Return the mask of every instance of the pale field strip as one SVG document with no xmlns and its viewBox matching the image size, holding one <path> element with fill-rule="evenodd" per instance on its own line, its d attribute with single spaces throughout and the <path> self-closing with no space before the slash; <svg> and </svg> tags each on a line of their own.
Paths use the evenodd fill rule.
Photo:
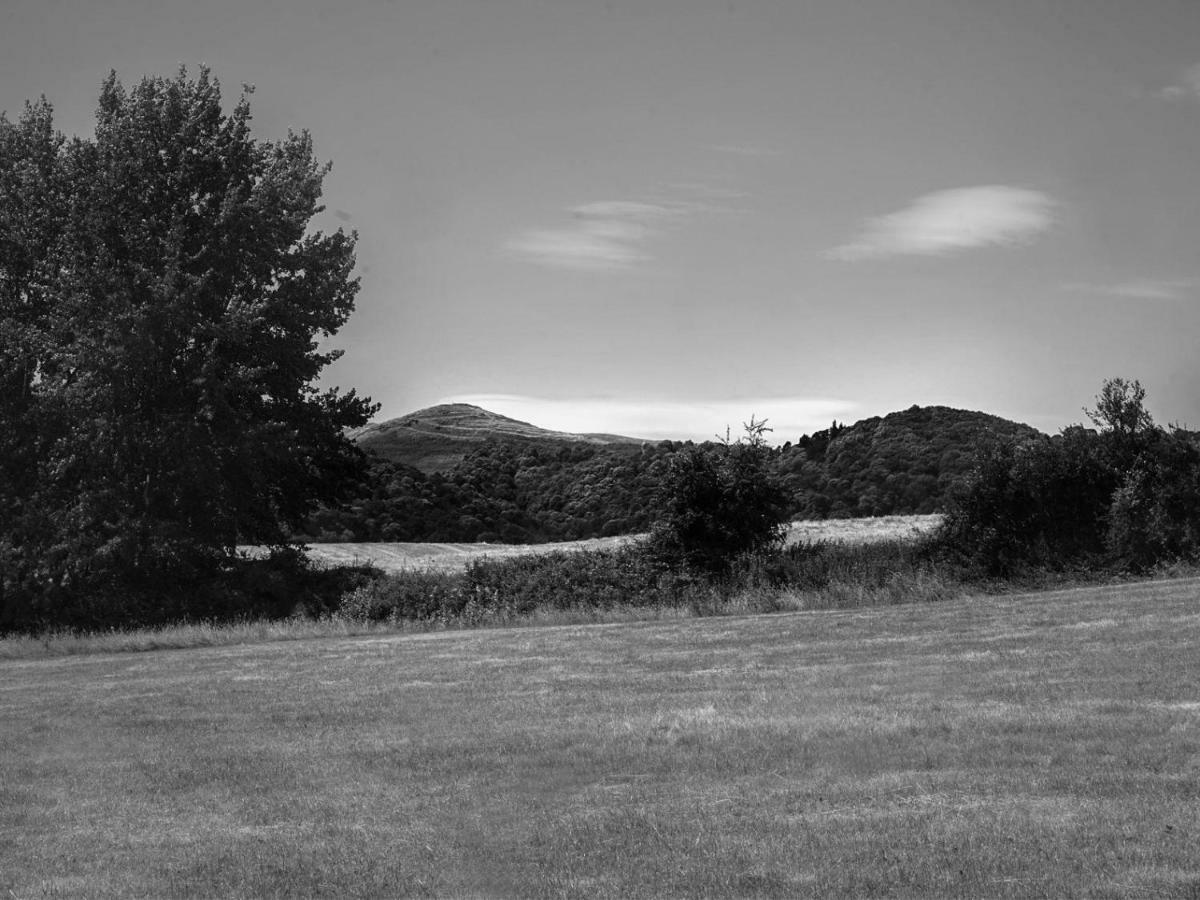
<svg viewBox="0 0 1200 900">
<path fill-rule="evenodd" d="M 366 543 L 314 543 L 309 545 L 309 558 L 324 565 L 371 565 L 385 572 L 422 571 L 456 572 L 480 558 L 501 559 L 563 551 L 615 549 L 645 539 L 644 533 L 611 537 L 540 544 L 513 544 L 416 542 Z M 912 539 L 931 532 L 942 521 L 940 514 L 801 521 L 790 523 L 787 545 L 825 541 L 857 545 L 892 539 Z M 244 548 L 251 553 L 258 552 L 256 548 Z"/>
</svg>

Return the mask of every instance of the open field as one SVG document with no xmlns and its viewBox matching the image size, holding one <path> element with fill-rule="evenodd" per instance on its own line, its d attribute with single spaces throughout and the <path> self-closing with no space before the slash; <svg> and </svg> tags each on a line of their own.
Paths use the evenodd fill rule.
<svg viewBox="0 0 1200 900">
<path fill-rule="evenodd" d="M 314 561 L 330 565 L 369 564 L 390 572 L 418 569 L 444 571 L 457 570 L 482 557 L 500 558 L 565 550 L 610 549 L 639 540 L 643 535 L 627 535 L 614 537 L 533 545 L 461 543 L 318 543 L 310 545 L 309 555 Z M 840 541 L 854 544 L 886 539 L 911 537 L 931 531 L 942 520 L 939 514 L 793 522 L 790 527 L 788 543 L 823 540 Z"/>
<path fill-rule="evenodd" d="M 595 626 L 378 636 L 0 663 L 0 897 L 329 895 L 666 896 L 1199 896 L 1200 887 L 1200 579 L 864 610 Z"/>
</svg>

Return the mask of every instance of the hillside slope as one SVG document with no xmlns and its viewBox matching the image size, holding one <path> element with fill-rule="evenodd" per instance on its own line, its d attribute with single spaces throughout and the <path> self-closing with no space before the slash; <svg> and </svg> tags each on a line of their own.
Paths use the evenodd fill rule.
<svg viewBox="0 0 1200 900">
<path fill-rule="evenodd" d="M 356 541 L 533 543 L 606 537 L 647 531 L 656 519 L 655 494 L 681 441 L 640 442 L 626 437 L 554 433 L 470 406 L 435 407 L 360 432 L 362 445 L 380 453 L 359 496 L 342 509 L 319 509 L 306 525 L 305 536 L 316 542 Z M 789 493 L 792 517 L 809 519 L 925 514 L 943 511 L 952 485 L 973 468 L 977 449 L 992 440 L 1023 440 L 1040 434 L 1031 427 L 982 413 L 941 407 L 916 407 L 807 435 L 776 449 L 773 466 Z"/>
<path fill-rule="evenodd" d="M 371 424 L 351 432 L 351 437 L 363 447 L 390 461 L 413 467 L 427 474 L 437 471 L 445 472 L 453 468 L 469 453 L 487 440 L 496 439 L 518 442 L 563 442 L 596 445 L 639 445 L 640 439 L 608 434 L 575 434 L 548 430 L 468 404 L 445 404 L 427 408 L 377 424 Z"/>
<path fill-rule="evenodd" d="M 835 424 L 829 429 L 802 438 L 793 446 L 785 448 L 779 470 L 798 499 L 798 512 L 808 517 L 869 516 L 902 513 L 924 514 L 942 510 L 950 486 L 973 468 L 977 449 L 990 441 L 1032 439 L 1041 433 L 1030 426 L 985 413 L 938 406 L 913 408 L 863 420 L 849 426 Z"/>
</svg>

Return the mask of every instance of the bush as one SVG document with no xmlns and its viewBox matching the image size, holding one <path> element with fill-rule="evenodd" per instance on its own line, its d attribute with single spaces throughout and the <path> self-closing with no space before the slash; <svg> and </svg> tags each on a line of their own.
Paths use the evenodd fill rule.
<svg viewBox="0 0 1200 900">
<path fill-rule="evenodd" d="M 778 547 L 784 537 L 788 503 L 785 492 L 771 468 L 771 451 L 765 442 L 766 423 L 750 419 L 745 438 L 731 443 L 727 437 L 722 443 L 686 447 L 673 456 L 656 499 L 661 513 L 651 532 L 649 551 L 654 559 L 674 569 L 714 576 L 726 574 L 736 559 Z"/>
<path fill-rule="evenodd" d="M 897 540 L 865 545 L 822 543 L 739 556 L 720 577 L 666 569 L 639 545 L 613 550 L 559 552 L 498 560 L 480 560 L 457 573 L 406 572 L 379 577 L 344 596 L 337 614 L 356 621 L 408 622 L 437 627 L 506 623 L 546 611 L 603 612 L 631 608 L 686 609 L 697 615 L 717 615 L 732 612 L 770 612 L 784 609 L 852 607 L 943 599 L 962 593 L 956 571 L 939 558 L 933 543 Z"/>
<path fill-rule="evenodd" d="M 1088 413 L 1100 431 L 1071 426 L 1057 436 L 1024 442 L 995 444 L 982 452 L 974 472 L 955 490 L 942 532 L 943 541 L 968 565 L 988 576 L 1008 577 L 1029 569 L 1058 570 L 1086 567 L 1146 568 L 1156 564 L 1194 557 L 1200 549 L 1200 452 L 1195 435 L 1176 429 L 1157 428 L 1141 404 L 1145 394 L 1138 382 L 1111 378 L 1097 399 L 1097 409 Z"/>
<path fill-rule="evenodd" d="M 603 610 L 618 606 L 667 606 L 690 602 L 696 582 L 663 569 L 638 546 L 613 550 L 565 551 L 496 560 L 486 559 L 475 560 L 459 573 L 408 572 L 381 576 L 344 596 L 337 613 L 357 621 L 410 621 L 437 625 L 472 624 L 486 618 L 505 620 L 541 609 L 578 609 Z"/>
<path fill-rule="evenodd" d="M 0 617 L 0 633 L 38 633 L 55 628 L 78 632 L 149 627 L 198 622 L 223 623 L 255 619 L 278 620 L 299 614 L 319 617 L 337 609 L 347 593 L 372 582 L 379 571 L 366 567 L 313 567 L 298 548 L 280 548 L 261 560 L 238 557 L 224 561 L 207 579 L 189 578 L 167 588 L 157 587 L 157 582 L 137 585 L 114 583 L 101 590 L 70 595 L 71 602 L 49 612 L 29 610 L 23 616 Z"/>
<path fill-rule="evenodd" d="M 462 575 L 416 571 L 408 573 L 379 576 L 357 587 L 343 597 L 336 611 L 338 615 L 357 621 L 415 621 L 419 622 L 450 621 L 467 604 Z"/>
<path fill-rule="evenodd" d="M 1158 433 L 1155 439 L 1130 467 L 1113 495 L 1108 515 L 1107 546 L 1110 554 L 1120 565 L 1136 570 L 1143 570 L 1163 561 L 1195 559 L 1200 548 L 1200 450 L 1193 436 L 1179 430 Z"/>
<path fill-rule="evenodd" d="M 1097 558 L 1104 553 L 1105 520 L 1118 476 L 1108 463 L 1095 433 L 1077 427 L 1067 429 L 1059 436 L 1019 444 L 1001 443 L 982 450 L 976 470 L 952 492 L 950 508 L 943 526 L 943 537 L 963 555 L 968 563 L 989 576 L 1007 577 L 1029 567 L 1055 568 Z"/>
</svg>

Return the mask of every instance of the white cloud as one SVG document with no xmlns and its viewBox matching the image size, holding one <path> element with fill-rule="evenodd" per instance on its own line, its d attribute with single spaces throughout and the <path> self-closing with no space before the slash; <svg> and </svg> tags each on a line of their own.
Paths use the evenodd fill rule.
<svg viewBox="0 0 1200 900">
<path fill-rule="evenodd" d="M 624 269 L 651 258 L 644 248 L 645 242 L 656 234 L 663 223 L 681 214 L 681 210 L 668 205 L 635 201 L 596 201 L 570 209 L 574 221 L 568 226 L 556 229 L 537 229 L 525 231 L 506 244 L 508 250 L 526 261 L 545 266 L 581 270 Z"/>
<path fill-rule="evenodd" d="M 857 238 L 827 252 L 831 258 L 848 261 L 906 255 L 941 255 L 993 245 L 1010 245 L 1024 242 L 1051 226 L 1053 199 L 1037 191 L 1001 185 L 989 185 L 939 191 L 919 197 L 905 209 L 868 220 Z"/>
<path fill-rule="evenodd" d="M 1188 68 L 1182 72 L 1178 81 L 1167 86 L 1159 92 L 1160 96 L 1166 99 L 1176 100 L 1183 99 L 1200 99 L 1200 63 Z"/>
<path fill-rule="evenodd" d="M 636 201 L 597 201 L 578 206 L 572 211 L 576 217 L 587 220 L 618 220 L 647 222 L 670 217 L 673 213 L 672 208 L 661 204 Z"/>
<path fill-rule="evenodd" d="M 1111 283 L 1088 283 L 1074 282 L 1062 286 L 1067 291 L 1134 300 L 1159 301 L 1174 301 L 1195 295 L 1200 287 L 1200 279 L 1148 279 Z"/>
<path fill-rule="evenodd" d="M 830 421 L 851 416 L 858 407 L 856 403 L 837 399 L 796 397 L 752 398 L 706 402 L 690 401 L 606 399 L 559 400 L 517 395 L 495 394 L 474 394 L 444 398 L 441 403 L 468 403 L 548 429 L 573 433 L 610 433 L 651 440 L 671 439 L 705 441 L 724 435 L 727 425 L 735 438 L 752 415 L 758 420 L 766 419 L 773 431 L 768 437 L 779 443 L 829 427 Z"/>
<path fill-rule="evenodd" d="M 585 270 L 598 270 L 628 267 L 648 257 L 634 246 L 616 239 L 584 229 L 565 230 L 533 230 L 526 232 L 509 242 L 508 249 L 527 261 L 546 266 Z"/>
</svg>

